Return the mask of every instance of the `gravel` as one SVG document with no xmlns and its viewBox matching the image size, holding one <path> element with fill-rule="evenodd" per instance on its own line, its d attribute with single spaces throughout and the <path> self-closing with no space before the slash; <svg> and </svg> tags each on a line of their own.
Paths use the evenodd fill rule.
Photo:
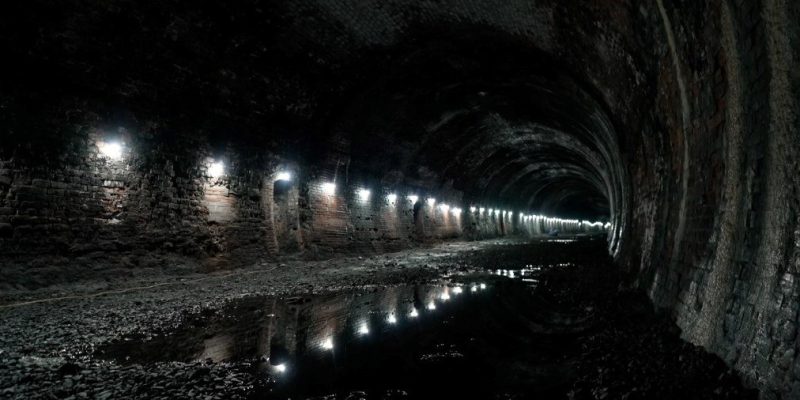
<svg viewBox="0 0 800 400">
<path fill-rule="evenodd" d="M 283 261 L 279 263 L 264 263 L 242 269 L 205 274 L 186 274 L 162 277 L 157 282 L 146 276 L 111 283 L 85 282 L 48 290 L 4 294 L 0 307 L 0 397 L 12 399 L 151 398 L 233 399 L 244 398 L 255 382 L 248 365 L 241 363 L 168 362 L 149 365 L 124 365 L 91 357 L 98 345 L 133 334 L 146 336 L 174 329 L 185 319 L 201 312 L 218 311 L 230 300 L 253 295 L 279 295 L 319 293 L 356 288 L 433 281 L 448 273 L 474 269 L 459 260 L 459 256 L 493 246 L 520 243 L 512 240 L 493 240 L 480 242 L 442 244 L 435 247 L 367 257 L 341 257 L 325 261 Z M 61 300 L 41 301 L 68 296 Z M 33 300 L 33 304 L 15 305 Z"/>
</svg>

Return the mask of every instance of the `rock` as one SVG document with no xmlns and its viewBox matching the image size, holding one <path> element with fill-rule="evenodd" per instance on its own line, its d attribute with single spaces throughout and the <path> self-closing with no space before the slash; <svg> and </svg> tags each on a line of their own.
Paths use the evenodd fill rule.
<svg viewBox="0 0 800 400">
<path fill-rule="evenodd" d="M 59 375 L 63 376 L 72 375 L 78 374 L 83 368 L 79 365 L 74 363 L 69 362 L 64 364 L 60 367 L 58 371 Z"/>
<path fill-rule="evenodd" d="M 191 376 L 191 379 L 198 379 L 205 376 L 209 375 L 211 371 L 210 368 L 206 367 L 201 367 L 194 371 Z"/>
</svg>

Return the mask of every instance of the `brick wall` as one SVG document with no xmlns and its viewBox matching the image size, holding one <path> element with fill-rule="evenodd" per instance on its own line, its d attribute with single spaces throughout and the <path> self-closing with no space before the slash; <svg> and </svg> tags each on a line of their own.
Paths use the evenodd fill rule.
<svg viewBox="0 0 800 400">
<path fill-rule="evenodd" d="M 194 265 L 216 268 L 242 265 L 277 256 L 303 252 L 313 257 L 337 254 L 364 254 L 397 250 L 451 239 L 507 236 L 519 233 L 511 218 L 494 215 L 477 218 L 466 211 L 458 215 L 440 208 L 442 204 L 469 209 L 459 202 L 460 194 L 450 188 L 440 192 L 400 186 L 382 187 L 338 182 L 334 194 L 324 193 L 321 185 L 328 181 L 324 166 L 291 166 L 292 181 L 275 181 L 276 172 L 287 168 L 276 160 L 261 167 L 246 164 L 238 153 L 229 149 L 215 157 L 203 141 L 186 138 L 188 145 L 177 148 L 141 140 L 134 131 L 122 136 L 95 131 L 77 136 L 71 163 L 51 168 L 37 168 L 13 159 L 0 161 L 0 241 L 3 281 L 32 287 L 84 278 L 87 274 L 108 272 L 117 268 L 162 267 L 175 257 L 182 257 Z M 121 157 L 113 160 L 100 151 L 103 142 L 124 143 Z M 211 176 L 210 167 L 221 160 L 225 170 L 220 176 Z M 371 193 L 365 201 L 356 192 L 366 187 Z M 406 199 L 410 193 L 420 196 L 417 205 Z M 426 203 L 427 197 L 438 198 L 434 207 Z M 398 195 L 395 201 L 387 200 L 390 193 Z"/>
</svg>

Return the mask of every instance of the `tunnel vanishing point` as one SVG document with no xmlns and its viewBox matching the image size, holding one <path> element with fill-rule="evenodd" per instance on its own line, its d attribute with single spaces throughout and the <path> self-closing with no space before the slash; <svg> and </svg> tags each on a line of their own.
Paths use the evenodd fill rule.
<svg viewBox="0 0 800 400">
<path fill-rule="evenodd" d="M 288 257 L 317 260 L 338 256 L 367 256 L 440 243 L 561 233 L 602 233 L 625 286 L 641 289 L 676 321 L 683 339 L 719 356 L 765 398 L 800 398 L 800 166 L 800 2 L 789 0 L 616 0 L 584 2 L 556 0 L 456 0 L 126 1 L 30 1 L 4 4 L 0 26 L 4 71 L 0 80 L 0 291 L 15 294 L 116 274 L 181 266 L 199 271 L 233 270 Z"/>
</svg>

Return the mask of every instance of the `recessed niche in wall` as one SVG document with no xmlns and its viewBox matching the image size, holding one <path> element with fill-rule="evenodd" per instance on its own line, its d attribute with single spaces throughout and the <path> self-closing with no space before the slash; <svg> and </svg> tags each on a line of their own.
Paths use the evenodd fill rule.
<svg viewBox="0 0 800 400">
<path fill-rule="evenodd" d="M 273 185 L 272 215 L 276 240 L 281 251 L 292 251 L 301 248 L 299 226 L 299 193 L 297 187 L 292 181 L 284 180 L 276 180 Z"/>
</svg>

